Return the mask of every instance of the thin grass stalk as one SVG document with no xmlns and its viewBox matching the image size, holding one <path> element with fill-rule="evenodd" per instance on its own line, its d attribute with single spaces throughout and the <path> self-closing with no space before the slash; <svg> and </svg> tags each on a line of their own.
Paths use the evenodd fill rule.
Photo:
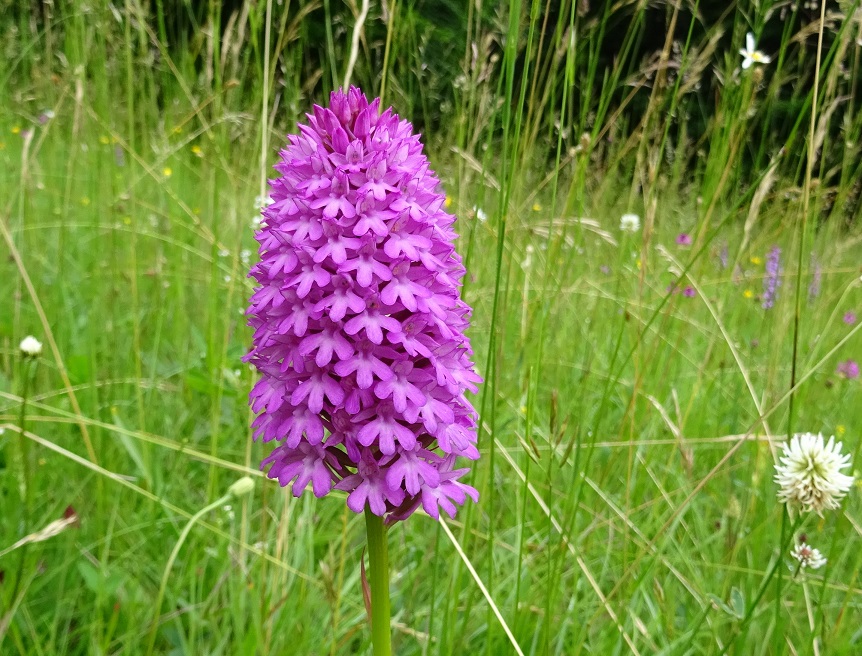
<svg viewBox="0 0 862 656">
<path fill-rule="evenodd" d="M 346 92 L 349 88 L 355 64 L 357 61 L 361 35 L 369 10 L 369 0 L 362 0 L 362 4 L 360 12 L 356 19 L 352 35 L 351 48 L 349 55 L 347 67 L 345 74 L 343 87 Z"/>
<path fill-rule="evenodd" d="M 380 101 L 381 107 L 386 107 L 385 102 L 385 95 L 389 73 L 390 57 L 393 36 L 395 29 L 395 14 L 397 6 L 396 0 L 390 0 L 384 53 L 383 68 L 381 76 Z"/>
<path fill-rule="evenodd" d="M 184 527 L 167 560 L 154 606 L 154 614 L 147 642 L 147 656 L 152 656 L 157 633 L 160 623 L 161 607 L 173 565 L 188 535 L 193 527 L 204 515 L 226 503 L 232 498 L 232 494 L 228 493 L 204 507 L 192 516 Z"/>
</svg>

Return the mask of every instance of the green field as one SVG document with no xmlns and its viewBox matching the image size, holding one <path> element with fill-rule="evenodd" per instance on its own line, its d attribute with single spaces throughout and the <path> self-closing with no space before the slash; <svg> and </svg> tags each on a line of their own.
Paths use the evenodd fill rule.
<svg viewBox="0 0 862 656">
<path fill-rule="evenodd" d="M 373 6 L 362 25 L 352 81 L 415 123 L 451 203 L 467 272 L 462 297 L 474 308 L 470 335 L 483 385 L 472 401 L 480 413 L 480 457 L 467 479 L 482 495 L 441 524 L 420 513 L 389 530 L 394 654 L 418 654 L 861 654 L 862 645 L 862 501 L 855 485 L 838 510 L 799 516 L 778 502 L 774 465 L 788 433 L 836 435 L 862 472 L 862 381 L 846 365 L 862 359 L 862 118 L 858 85 L 862 78 L 860 2 L 820 3 L 728 3 L 714 19 L 676 3 L 520 3 L 497 6 L 394 0 Z M 253 286 L 246 273 L 258 256 L 254 234 L 272 165 L 300 119 L 344 80 L 360 4 L 236 1 L 235 13 L 210 3 L 191 21 L 191 2 L 0 2 L 0 355 L 0 655 L 109 654 L 371 654 L 362 587 L 365 521 L 345 506 L 345 493 L 294 498 L 258 470 L 271 446 L 252 443 L 248 395 L 257 374 L 241 360 L 252 340 L 244 315 Z M 789 553 L 802 535 L 828 559 L 820 570 L 801 570 Z M 771 61 L 741 68 L 747 32 L 755 33 Z M 247 473 L 255 478 L 255 491 L 242 499 L 225 497 L 229 486 Z M 40 358 L 24 358 L 18 344 L 30 334 L 45 345 Z M 647 47 L 656 19 L 663 25 L 656 50 Z M 637 230 L 620 230 L 626 213 L 639 215 Z"/>
</svg>

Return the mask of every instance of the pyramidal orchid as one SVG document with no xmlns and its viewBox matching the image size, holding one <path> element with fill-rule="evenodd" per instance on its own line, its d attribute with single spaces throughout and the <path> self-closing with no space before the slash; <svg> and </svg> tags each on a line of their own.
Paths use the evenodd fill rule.
<svg viewBox="0 0 862 656">
<path fill-rule="evenodd" d="M 309 487 L 320 498 L 336 488 L 347 493 L 347 506 L 357 513 L 367 509 L 390 522 L 405 519 L 420 506 L 436 520 L 441 509 L 452 517 L 467 497 L 478 500 L 477 490 L 459 480 L 469 469 L 456 467 L 457 457 L 477 459 L 477 416 L 464 392 L 476 392 L 480 377 L 476 375 L 466 334 L 471 310 L 458 296 L 465 269 L 453 246 L 455 217 L 444 210 L 445 197 L 410 124 L 354 88 L 332 93 L 329 107 L 316 106 L 289 142 L 275 168 L 280 175 L 269 182 L 272 203 L 266 206 L 257 236 L 261 258 L 249 272 L 257 283 L 248 309 L 249 325 L 254 328 L 253 346 L 246 358 L 262 375 L 249 396 L 255 413 L 254 437 L 277 445 L 263 463 L 270 476 L 298 496 Z"/>
<path fill-rule="evenodd" d="M 407 518 L 419 507 L 436 520 L 442 510 L 452 517 L 468 497 L 478 501 L 478 491 L 460 480 L 470 470 L 456 467 L 458 456 L 477 459 L 477 415 L 464 393 L 478 391 L 470 344 L 465 334 L 472 311 L 458 295 L 465 269 L 454 247 L 454 217 L 445 211 L 445 197 L 410 124 L 353 88 L 332 93 L 328 109 L 317 105 L 289 141 L 275 167 L 280 175 L 269 182 L 272 202 L 265 206 L 257 236 L 261 258 L 249 274 L 257 283 L 248 308 L 249 325 L 254 328 L 253 346 L 245 359 L 262 373 L 249 398 L 255 414 L 253 437 L 277 444 L 262 464 L 268 475 L 299 496 L 308 488 L 319 498 L 336 489 L 346 492 L 349 509 L 365 513 L 368 541 L 371 630 L 375 655 L 391 655 L 387 544 L 383 518 L 389 523 Z"/>
</svg>

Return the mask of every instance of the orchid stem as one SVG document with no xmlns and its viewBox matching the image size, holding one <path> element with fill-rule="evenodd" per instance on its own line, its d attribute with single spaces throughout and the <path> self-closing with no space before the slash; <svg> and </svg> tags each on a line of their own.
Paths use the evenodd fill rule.
<svg viewBox="0 0 862 656">
<path fill-rule="evenodd" d="M 369 584 L 371 592 L 371 623 L 373 652 L 374 656 L 391 656 L 390 604 L 389 589 L 389 572 L 387 538 L 382 518 L 372 513 L 367 507 L 365 511 L 370 570 L 369 579 Z"/>
</svg>

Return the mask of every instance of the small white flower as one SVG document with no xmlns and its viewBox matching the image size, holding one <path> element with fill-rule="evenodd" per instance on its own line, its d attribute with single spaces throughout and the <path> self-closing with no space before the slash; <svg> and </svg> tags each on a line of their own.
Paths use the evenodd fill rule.
<svg viewBox="0 0 862 656">
<path fill-rule="evenodd" d="M 261 197 L 263 196 L 258 196 L 255 198 L 254 205 L 255 209 L 260 209 L 265 207 L 269 205 L 274 202 L 271 196 Z"/>
<path fill-rule="evenodd" d="M 251 255 L 251 251 L 248 249 L 243 249 L 240 253 L 240 258 L 243 264 L 247 265 L 250 259 Z"/>
<path fill-rule="evenodd" d="M 825 445 L 822 434 L 805 433 L 800 435 L 794 435 L 792 439 L 782 445 L 784 454 L 776 468 L 775 482 L 780 486 L 778 497 L 781 502 L 799 506 L 803 512 L 816 512 L 821 516 L 824 509 L 837 509 L 842 499 L 853 484 L 854 477 L 843 474 L 841 470 L 850 466 L 850 455 L 841 455 L 842 442 L 835 443 L 833 435 Z"/>
<path fill-rule="evenodd" d="M 526 270 L 530 268 L 532 263 L 532 257 L 534 250 L 532 245 L 528 244 L 525 249 L 525 257 L 521 264 L 522 268 Z"/>
<path fill-rule="evenodd" d="M 474 205 L 473 210 L 478 220 L 484 222 L 488 219 L 487 215 L 483 209 L 478 207 Z"/>
<path fill-rule="evenodd" d="M 756 46 L 753 33 L 749 32 L 746 36 L 746 47 L 741 49 L 739 51 L 743 58 L 742 69 L 749 69 L 753 64 L 768 64 L 771 62 L 771 58 L 760 51 L 756 50 Z"/>
<path fill-rule="evenodd" d="M 230 255 L 230 251 L 227 249 L 222 248 L 224 249 L 220 249 L 218 253 L 219 257 L 224 258 Z"/>
<path fill-rule="evenodd" d="M 21 342 L 19 346 L 20 351 L 24 356 L 33 357 L 39 356 L 42 352 L 43 345 L 34 336 L 26 336 Z"/>
<path fill-rule="evenodd" d="M 620 220 L 620 230 L 626 232 L 637 232 L 640 228 L 640 218 L 638 215 L 631 213 L 625 213 Z"/>
<path fill-rule="evenodd" d="M 800 562 L 802 568 L 808 568 L 814 570 L 819 568 L 826 564 L 827 560 L 818 549 L 810 546 L 804 543 L 799 543 L 791 552 L 791 556 Z"/>
</svg>

